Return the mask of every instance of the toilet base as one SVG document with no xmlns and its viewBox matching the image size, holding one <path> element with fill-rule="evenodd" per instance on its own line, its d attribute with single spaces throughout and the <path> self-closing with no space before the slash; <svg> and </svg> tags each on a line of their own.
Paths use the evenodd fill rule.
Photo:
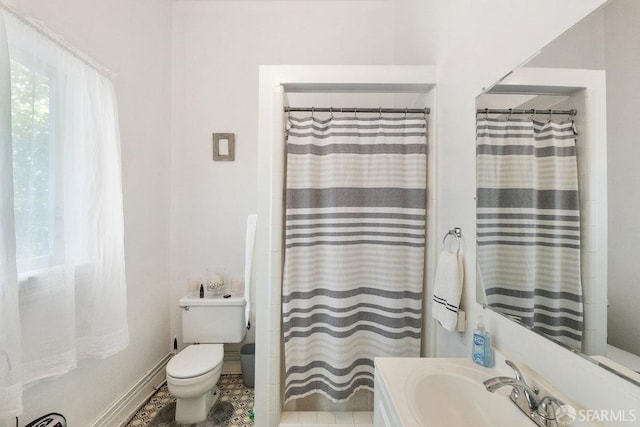
<svg viewBox="0 0 640 427">
<path fill-rule="evenodd" d="M 195 424 L 200 423 L 206 420 L 209 412 L 218 399 L 220 394 L 217 385 L 212 389 L 200 396 L 192 398 L 177 398 L 176 403 L 175 421 L 179 424 Z"/>
</svg>

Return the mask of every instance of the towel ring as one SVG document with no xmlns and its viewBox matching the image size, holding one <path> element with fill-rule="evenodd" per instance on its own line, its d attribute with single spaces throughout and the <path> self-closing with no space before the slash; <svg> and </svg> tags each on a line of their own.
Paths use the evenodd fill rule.
<svg viewBox="0 0 640 427">
<path fill-rule="evenodd" d="M 461 247 L 461 228 L 457 227 L 453 229 L 448 231 L 444 236 L 442 242 L 442 244 L 443 250 L 446 246 L 446 242 L 448 237 L 451 236 L 455 237 L 458 244 L 458 247 L 456 251 L 456 255 L 458 255 L 460 251 Z"/>
</svg>

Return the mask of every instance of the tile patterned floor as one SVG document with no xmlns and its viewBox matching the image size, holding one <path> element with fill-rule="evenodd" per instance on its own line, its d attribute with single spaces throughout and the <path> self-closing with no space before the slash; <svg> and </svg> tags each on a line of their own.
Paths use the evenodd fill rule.
<svg viewBox="0 0 640 427">
<path fill-rule="evenodd" d="M 222 427 L 253 427 L 253 422 L 250 418 L 250 412 L 254 404 L 254 389 L 244 386 L 242 375 L 221 375 L 218 385 L 221 395 L 216 405 L 220 403 L 227 402 L 233 405 L 233 411 L 230 417 L 223 423 L 215 425 Z M 166 384 L 150 398 L 150 399 L 136 414 L 128 423 L 126 427 L 141 427 L 153 425 L 153 420 L 160 411 L 166 406 L 176 401 L 169 393 Z"/>
</svg>

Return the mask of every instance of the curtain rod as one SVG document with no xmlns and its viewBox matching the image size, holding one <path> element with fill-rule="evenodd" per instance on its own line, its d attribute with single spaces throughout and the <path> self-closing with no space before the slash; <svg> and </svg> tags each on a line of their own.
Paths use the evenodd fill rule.
<svg viewBox="0 0 640 427">
<path fill-rule="evenodd" d="M 487 108 L 483 109 L 477 109 L 477 114 L 509 114 L 507 115 L 516 114 L 540 114 L 563 115 L 567 115 L 574 116 L 577 114 L 577 110 L 573 109 L 567 110 L 539 109 L 490 109 Z"/>
<path fill-rule="evenodd" d="M 89 55 L 83 52 L 68 42 L 60 35 L 56 33 L 37 20 L 21 12 L 12 5 L 8 4 L 6 0 L 0 0 L 0 7 L 5 10 L 16 18 L 36 31 L 43 36 L 59 46 L 81 61 L 103 74 L 112 79 L 116 78 L 117 74 L 105 66 L 92 59 Z"/>
<path fill-rule="evenodd" d="M 284 112 L 320 112 L 343 113 L 405 113 L 414 114 L 418 113 L 423 114 L 430 114 L 430 108 L 423 108 L 419 109 L 413 108 L 362 108 L 352 107 L 348 108 L 332 107 L 292 107 L 284 106 Z"/>
</svg>

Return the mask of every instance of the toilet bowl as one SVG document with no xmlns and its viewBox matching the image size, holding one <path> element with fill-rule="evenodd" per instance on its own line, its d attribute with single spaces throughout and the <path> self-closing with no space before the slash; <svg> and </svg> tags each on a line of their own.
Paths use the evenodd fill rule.
<svg viewBox="0 0 640 427">
<path fill-rule="evenodd" d="M 167 386 L 172 396 L 176 397 L 176 412 L 175 419 L 177 423 L 186 424 L 192 424 L 201 422 L 205 420 L 210 410 L 217 400 L 219 394 L 216 388 L 222 369 L 224 350 L 222 344 L 202 344 L 198 345 L 190 345 L 171 359 L 167 365 L 166 370 Z"/>
</svg>

